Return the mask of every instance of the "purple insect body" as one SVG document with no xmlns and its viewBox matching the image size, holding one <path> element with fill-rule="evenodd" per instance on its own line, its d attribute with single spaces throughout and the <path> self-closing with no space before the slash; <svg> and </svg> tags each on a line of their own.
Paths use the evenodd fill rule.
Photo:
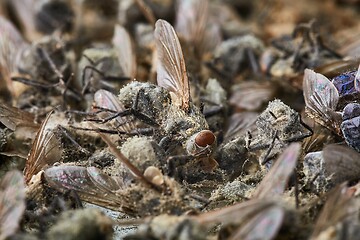
<svg viewBox="0 0 360 240">
<path fill-rule="evenodd" d="M 355 88 L 355 77 L 357 73 L 357 71 L 351 71 L 342 74 L 332 79 L 332 83 L 334 84 L 338 91 L 340 97 L 351 95 L 357 92 L 357 91 Z"/>
<path fill-rule="evenodd" d="M 356 103 L 350 103 L 344 108 L 343 113 L 343 121 L 341 125 L 341 129 L 344 137 L 347 144 L 359 152 L 360 152 L 360 104 Z"/>
</svg>

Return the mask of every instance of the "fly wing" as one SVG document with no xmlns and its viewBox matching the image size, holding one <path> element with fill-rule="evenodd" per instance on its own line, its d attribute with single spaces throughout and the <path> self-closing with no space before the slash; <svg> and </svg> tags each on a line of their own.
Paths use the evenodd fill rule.
<svg viewBox="0 0 360 240">
<path fill-rule="evenodd" d="M 177 33 L 183 37 L 190 43 L 195 44 L 196 47 L 199 47 L 199 45 L 202 41 L 205 32 L 208 15 L 208 0 L 181 0 L 183 1 L 178 1 L 178 5 L 175 28 Z"/>
<path fill-rule="evenodd" d="M 37 32 L 35 25 L 35 6 L 37 5 L 37 1 L 35 0 L 19 0 L 15 1 L 8 1 L 7 3 L 11 9 L 13 14 L 15 15 L 17 21 L 16 22 L 20 25 L 22 30 L 25 31 L 25 36 L 26 34 L 27 39 L 34 40 L 38 39 L 39 38 L 39 34 Z"/>
<path fill-rule="evenodd" d="M 178 5 L 175 28 L 177 33 L 183 37 L 188 43 L 194 44 L 200 56 L 207 52 L 213 51 L 217 45 L 221 43 L 222 39 L 220 25 L 213 19 L 209 19 L 209 5 L 208 0 L 181 0 L 183 1 L 178 1 Z"/>
<path fill-rule="evenodd" d="M 96 92 L 96 94 L 95 92 L 94 99 L 96 106 L 106 109 L 112 110 L 114 112 L 112 113 L 105 113 L 107 112 L 102 113 L 100 117 L 107 118 L 111 116 L 111 114 L 114 114 L 122 112 L 126 109 L 125 108 L 116 96 L 110 92 L 102 89 L 101 89 Z M 129 132 L 134 129 L 136 128 L 133 122 L 133 119 L 129 116 L 125 116 L 123 117 L 119 116 L 115 118 L 116 122 L 116 124 L 115 128 L 121 131 L 125 132 Z"/>
<path fill-rule="evenodd" d="M 32 114 L 15 107 L 4 105 L 6 104 L 0 104 L 0 122 L 13 131 L 15 131 L 17 127 L 23 126 L 32 128 L 37 129 L 39 128 L 39 124 L 35 123 L 35 116 Z"/>
<path fill-rule="evenodd" d="M 283 208 L 279 206 L 272 206 L 257 214 L 242 226 L 237 229 L 231 236 L 229 239 L 236 240 L 236 239 L 253 240 L 261 239 L 264 240 L 270 240 L 275 238 L 283 222 L 284 218 L 285 212 Z"/>
<path fill-rule="evenodd" d="M 108 208 L 117 210 L 127 206 L 126 196 L 121 196 L 116 193 L 124 187 L 122 182 L 115 178 L 111 177 L 94 167 L 88 167 L 90 168 L 75 166 L 55 166 L 57 167 L 52 167 L 45 170 L 44 175 L 47 182 L 50 186 L 60 191 L 69 190 L 73 190 L 77 192 L 82 200 Z"/>
<path fill-rule="evenodd" d="M 339 133 L 339 120 L 341 119 L 341 115 L 335 112 L 339 99 L 339 95 L 337 90 L 335 86 L 324 76 L 309 69 L 305 69 L 303 87 L 305 103 L 310 115 L 315 117 L 315 120 L 319 122 L 322 125 L 326 127 L 330 124 L 335 131 Z"/>
<path fill-rule="evenodd" d="M 52 112 L 50 112 L 42 123 L 33 143 L 28 157 L 26 163 L 24 170 L 25 179 L 26 183 L 29 183 L 33 175 L 37 174 L 41 170 L 45 167 L 59 161 L 61 159 L 62 151 L 60 147 L 60 144 L 54 133 L 51 129 L 47 129 L 46 126 L 51 116 Z"/>
<path fill-rule="evenodd" d="M 261 83 L 252 81 L 250 82 L 245 82 L 238 84 L 232 88 L 233 92 L 230 98 L 230 104 L 237 108 L 241 109 L 245 109 L 250 111 L 257 110 L 265 103 L 266 103 L 273 99 L 276 91 L 276 86 L 274 83 L 266 82 Z"/>
<path fill-rule="evenodd" d="M 238 136 L 245 134 L 246 131 L 255 128 L 255 124 L 257 117 L 258 119 L 259 114 L 254 112 L 243 112 L 239 113 L 236 113 L 231 116 L 229 120 L 229 125 L 224 137 L 225 138 L 224 142 L 226 142 Z"/>
<path fill-rule="evenodd" d="M 295 168 L 298 157 L 299 157 L 301 144 L 297 143 L 293 143 L 288 147 L 287 147 L 283 153 L 279 157 L 271 169 L 266 175 L 259 185 L 256 189 L 253 195 L 254 198 L 263 198 L 270 197 L 276 195 L 282 194 L 284 191 L 289 179 Z"/>
<path fill-rule="evenodd" d="M 344 145 L 330 144 L 324 148 L 322 153 L 324 160 L 323 166 L 325 171 L 325 176 L 330 178 L 333 184 L 339 184 L 344 181 L 348 181 L 353 180 L 358 178 L 360 174 L 360 163 L 359 161 L 360 157 L 360 153 L 349 147 Z"/>
<path fill-rule="evenodd" d="M 223 225 L 234 224 L 240 224 L 244 222 L 249 220 L 250 217 L 275 204 L 273 201 L 265 200 L 253 199 L 248 201 L 225 207 L 215 210 L 200 214 L 194 218 L 198 221 L 203 224 L 215 224 L 222 223 Z"/>
<path fill-rule="evenodd" d="M 235 231 L 230 239 L 272 239 L 279 229 L 283 221 L 285 211 L 281 206 L 270 200 L 262 199 L 254 199 L 251 200 L 205 213 L 198 215 L 200 216 L 193 217 L 202 224 L 211 225 L 221 223 L 225 228 L 227 225 L 236 226 Z M 266 234 L 269 234 L 267 238 Z M 255 237 L 263 236 L 259 238 Z"/>
<path fill-rule="evenodd" d="M 353 200 L 353 195 L 352 191 L 348 188 L 346 183 L 336 186 L 332 191 L 328 193 L 329 196 L 316 222 L 313 233 L 311 239 L 315 239 L 322 231 L 326 230 L 329 226 L 334 226 L 345 219 L 350 217 L 350 215 L 357 216 L 358 210 L 356 205 Z"/>
<path fill-rule="evenodd" d="M 124 75 L 129 77 L 132 79 L 134 79 L 136 75 L 136 57 L 134 51 L 134 47 L 130 36 L 126 29 L 120 25 L 116 25 L 115 27 L 114 34 L 112 41 L 113 45 L 117 49 L 118 59 Z"/>
<path fill-rule="evenodd" d="M 15 233 L 19 226 L 19 223 L 21 219 L 25 209 L 25 188 L 23 175 L 18 171 L 9 171 L 0 182 L 0 239 L 6 239 Z"/>
<path fill-rule="evenodd" d="M 12 86 L 11 75 L 17 72 L 17 62 L 20 61 L 20 58 L 22 51 L 27 45 L 26 43 L 16 28 L 7 20 L 1 16 L 0 17 L 0 68 L 1 74 L 5 81 L 10 91 L 12 94 L 14 90 Z"/>
<path fill-rule="evenodd" d="M 174 29 L 169 23 L 164 20 L 157 20 L 155 27 L 155 39 L 157 55 L 157 84 L 162 87 L 174 93 L 176 97 L 176 101 L 179 106 L 184 110 L 188 110 L 189 106 L 190 96 L 189 85 L 189 81 L 187 75 L 185 63 L 180 43 Z"/>
</svg>

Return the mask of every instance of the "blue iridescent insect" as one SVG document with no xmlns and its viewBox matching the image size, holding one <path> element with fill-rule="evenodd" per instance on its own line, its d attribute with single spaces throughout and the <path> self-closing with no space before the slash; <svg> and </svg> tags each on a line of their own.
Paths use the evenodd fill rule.
<svg viewBox="0 0 360 240">
<path fill-rule="evenodd" d="M 339 97 L 343 97 L 349 95 L 356 94 L 354 93 L 358 92 L 355 87 L 355 80 L 357 72 L 356 70 L 354 71 L 347 72 L 337 76 L 332 79 L 332 83 L 334 84 L 338 91 L 339 95 Z"/>
</svg>

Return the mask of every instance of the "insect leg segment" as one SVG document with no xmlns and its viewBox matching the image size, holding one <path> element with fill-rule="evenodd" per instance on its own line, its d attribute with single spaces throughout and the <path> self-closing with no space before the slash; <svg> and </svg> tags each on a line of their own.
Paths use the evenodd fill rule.
<svg viewBox="0 0 360 240">
<path fill-rule="evenodd" d="M 152 126 L 158 126 L 158 124 L 155 120 L 143 113 L 139 110 L 139 102 L 140 98 L 142 99 L 146 98 L 145 93 L 143 88 L 142 88 L 137 92 L 135 100 L 132 105 L 131 109 L 129 109 L 129 113 L 130 113 L 143 122 Z"/>
</svg>

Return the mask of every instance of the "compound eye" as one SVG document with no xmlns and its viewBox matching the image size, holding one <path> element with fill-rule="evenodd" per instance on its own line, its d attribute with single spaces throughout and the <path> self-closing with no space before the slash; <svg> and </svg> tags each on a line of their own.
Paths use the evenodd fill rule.
<svg viewBox="0 0 360 240">
<path fill-rule="evenodd" d="M 215 135 L 211 132 L 213 131 L 207 130 L 203 130 L 199 132 L 195 138 L 195 142 L 198 146 L 202 147 L 206 147 L 208 145 L 212 145 L 215 141 Z"/>
</svg>

